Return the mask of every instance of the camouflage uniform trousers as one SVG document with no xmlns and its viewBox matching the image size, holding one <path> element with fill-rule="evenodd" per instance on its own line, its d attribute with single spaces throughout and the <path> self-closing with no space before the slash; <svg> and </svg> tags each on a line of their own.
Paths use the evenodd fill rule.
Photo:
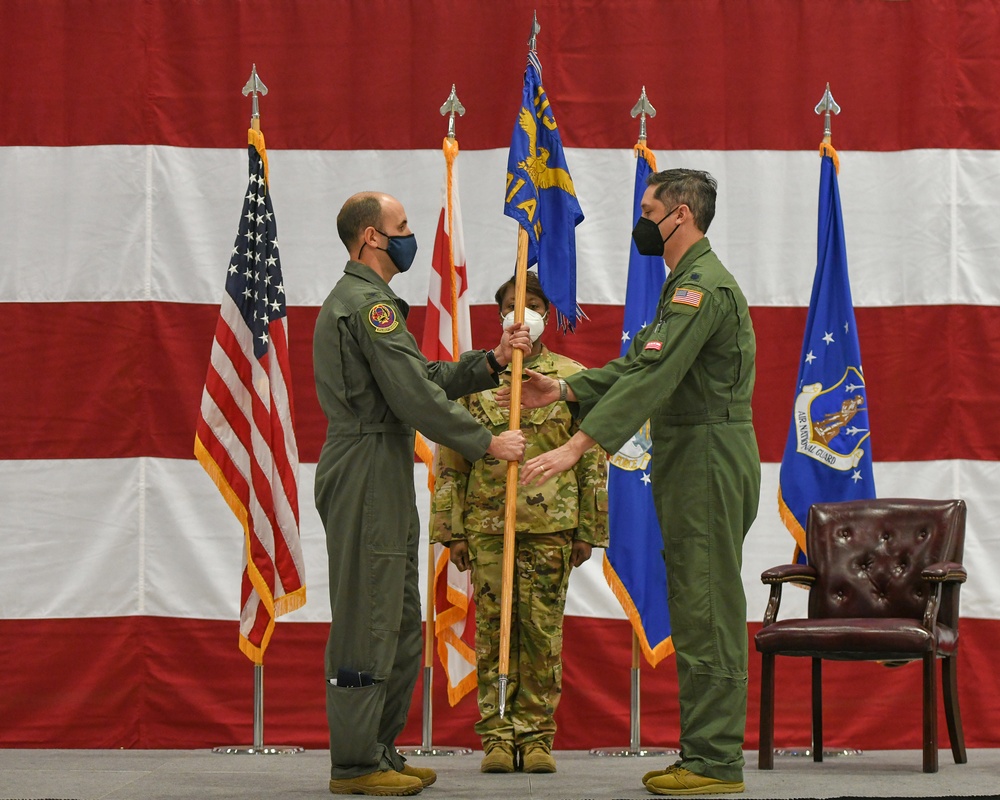
<svg viewBox="0 0 1000 800">
<path fill-rule="evenodd" d="M 500 718 L 498 692 L 503 535 L 467 532 L 476 605 L 476 640 L 479 710 L 482 717 L 475 727 L 485 746 L 493 741 L 507 741 L 519 748 L 530 742 L 542 741 L 551 749 L 555 730 L 554 714 L 561 695 L 563 620 L 570 569 L 572 531 L 550 534 L 516 534 L 506 715 Z"/>
</svg>

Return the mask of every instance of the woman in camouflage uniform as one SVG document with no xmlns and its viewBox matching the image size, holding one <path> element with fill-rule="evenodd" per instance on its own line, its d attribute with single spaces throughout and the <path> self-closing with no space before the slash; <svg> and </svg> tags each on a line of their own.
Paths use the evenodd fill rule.
<svg viewBox="0 0 1000 800">
<path fill-rule="evenodd" d="M 479 707 L 481 718 L 474 729 L 482 738 L 485 754 L 480 768 L 484 772 L 514 772 L 518 755 L 524 772 L 553 772 L 557 769 L 551 751 L 555 728 L 554 715 L 561 693 L 563 615 L 570 570 L 590 558 L 592 546 L 607 546 L 606 456 L 598 446 L 585 454 L 576 467 L 532 489 L 518 488 L 515 565 L 506 715 L 501 719 L 498 707 L 498 675 L 501 579 L 507 463 L 488 455 L 472 463 L 455 451 L 444 447 L 439 450 L 431 527 L 432 539 L 449 544 L 451 561 L 463 572 L 471 567 L 476 601 L 476 639 Z M 562 379 L 583 369 L 581 365 L 546 348 L 538 338 L 547 320 L 549 302 L 534 272 L 528 272 L 525 322 L 532 325 L 533 348 L 523 365 L 543 374 Z M 526 458 L 551 450 L 567 441 L 579 428 L 564 401 L 522 414 L 521 427 L 526 439 Z M 491 389 L 460 400 L 477 420 L 494 433 L 506 431 L 510 412 L 498 405 Z M 515 281 L 511 278 L 495 293 L 501 318 L 513 315 Z"/>
</svg>

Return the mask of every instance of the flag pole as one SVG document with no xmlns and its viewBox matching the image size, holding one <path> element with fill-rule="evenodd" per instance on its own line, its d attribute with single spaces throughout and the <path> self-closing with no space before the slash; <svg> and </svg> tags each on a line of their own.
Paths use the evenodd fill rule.
<svg viewBox="0 0 1000 800">
<path fill-rule="evenodd" d="M 518 461 L 509 461 L 507 466 L 502 571 L 502 579 L 498 682 L 499 716 L 505 718 L 508 682 L 512 605 L 518 470 Z M 527 231 L 519 224 L 515 276 L 515 297 L 514 320 L 516 324 L 523 323 L 526 294 L 526 278 L 529 240 Z M 510 365 L 511 381 L 509 430 L 520 430 L 523 353 L 517 349 L 513 349 Z M 540 30 L 535 11 L 528 43 L 529 53 L 536 52 L 537 36 Z"/>
<path fill-rule="evenodd" d="M 831 115 L 839 115 L 841 109 L 834 99 L 828 81 L 824 93 L 814 110 L 817 115 L 824 114 L 824 136 L 819 148 L 820 157 L 830 156 L 835 167 L 835 171 L 839 173 L 839 157 L 832 145 L 832 138 Z M 824 749 L 821 754 L 815 753 L 815 742 L 806 748 L 773 748 L 773 755 L 780 757 L 807 757 L 812 756 L 814 760 L 822 760 L 822 757 L 851 756 L 856 756 L 864 754 L 862 750 L 855 748 Z M 796 545 L 794 557 L 796 561 L 802 552 L 800 548 Z M 787 517 L 793 518 L 790 512 Z"/>
<path fill-rule="evenodd" d="M 641 726 L 640 697 L 641 685 L 640 664 L 640 654 L 641 648 L 639 636 L 632 627 L 632 658 L 630 678 L 630 739 L 628 749 L 614 748 L 597 748 L 590 751 L 591 755 L 602 756 L 628 757 L 662 756 L 679 752 L 662 748 L 642 749 L 640 732 Z M 637 157 L 639 148 L 645 148 L 647 136 L 646 117 L 655 117 L 656 111 L 647 96 L 644 85 L 639 99 L 631 111 L 632 118 L 640 116 L 640 134 L 634 150 Z"/>
<path fill-rule="evenodd" d="M 518 461 L 508 461 L 507 465 L 503 551 L 498 692 L 499 698 L 499 713 L 502 719 L 505 715 L 509 669 L 513 582 L 518 473 Z M 516 269 L 515 274 L 515 300 L 514 323 L 522 323 L 524 318 L 528 248 L 529 241 L 527 231 L 519 225 L 518 232 Z M 509 430 L 519 430 L 520 424 L 523 353 L 515 348 L 510 362 L 511 380 Z"/>
<path fill-rule="evenodd" d="M 462 747 L 434 747 L 432 743 L 433 717 L 433 662 L 436 612 L 435 593 L 436 564 L 434 542 L 428 542 L 428 571 L 424 637 L 422 741 L 420 747 L 398 748 L 401 753 L 412 756 L 449 756 L 471 754 L 471 749 Z M 458 278 L 454 255 L 454 212 L 452 198 L 452 166 L 459 150 L 456 135 L 455 114 L 464 115 L 465 110 L 458 98 L 454 83 L 448 98 L 440 110 L 440 114 L 449 116 L 448 131 L 442 145 L 447 167 L 446 227 L 449 234 L 449 276 L 451 292 L 452 359 L 458 361 L 460 353 L 458 322 Z M 434 482 L 432 462 L 428 467 L 430 471 L 429 484 Z"/>
<path fill-rule="evenodd" d="M 291 754 L 304 752 L 304 747 L 287 745 L 277 746 L 264 746 L 263 663 L 254 663 L 253 719 L 253 744 L 249 746 L 220 746 L 213 748 L 213 752 L 223 754 L 266 755 Z M 260 132 L 260 121 L 258 95 L 267 95 L 268 89 L 259 78 L 254 62 L 250 78 L 242 90 L 243 96 L 252 95 L 252 110 L 250 126 L 253 131 Z"/>
</svg>

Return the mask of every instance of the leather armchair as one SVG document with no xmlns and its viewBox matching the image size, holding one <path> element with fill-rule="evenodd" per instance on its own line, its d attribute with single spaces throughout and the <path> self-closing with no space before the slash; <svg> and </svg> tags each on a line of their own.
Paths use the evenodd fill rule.
<svg viewBox="0 0 1000 800">
<path fill-rule="evenodd" d="M 967 578 L 962 562 L 967 508 L 962 500 L 877 499 L 812 505 L 809 512 L 806 535 L 808 565 L 782 565 L 765 571 L 760 578 L 771 590 L 762 628 L 754 638 L 762 658 L 759 769 L 773 769 L 774 667 L 776 655 L 812 658 L 812 744 L 814 761 L 822 761 L 822 660 L 902 662 L 923 661 L 923 771 L 938 771 L 936 661 L 940 660 L 945 713 L 955 763 L 967 762 L 960 715 L 956 675 L 960 586 Z M 808 619 L 777 620 L 783 584 L 791 582 L 809 586 Z"/>
</svg>

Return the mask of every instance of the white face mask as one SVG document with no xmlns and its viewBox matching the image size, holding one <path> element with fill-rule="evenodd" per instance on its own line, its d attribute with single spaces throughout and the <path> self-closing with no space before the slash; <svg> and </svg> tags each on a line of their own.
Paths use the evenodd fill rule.
<svg viewBox="0 0 1000 800">
<path fill-rule="evenodd" d="M 545 317 L 531 309 L 525 308 L 525 316 L 524 321 L 529 327 L 529 335 L 532 343 L 536 342 L 544 331 L 546 322 Z M 514 324 L 514 312 L 510 311 L 503 319 L 502 326 L 505 330 Z"/>
</svg>

